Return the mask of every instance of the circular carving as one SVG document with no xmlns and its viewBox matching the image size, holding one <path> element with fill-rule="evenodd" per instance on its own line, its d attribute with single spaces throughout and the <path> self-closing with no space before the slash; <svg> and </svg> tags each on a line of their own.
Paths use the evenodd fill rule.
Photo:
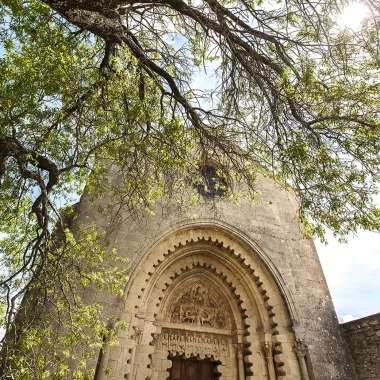
<svg viewBox="0 0 380 380">
<path fill-rule="evenodd" d="M 210 165 L 205 165 L 200 168 L 200 172 L 203 182 L 195 185 L 199 193 L 200 194 L 205 197 L 210 198 L 220 197 L 224 196 L 227 188 L 227 183 L 225 178 L 224 178 L 218 173 L 216 168 Z"/>
</svg>

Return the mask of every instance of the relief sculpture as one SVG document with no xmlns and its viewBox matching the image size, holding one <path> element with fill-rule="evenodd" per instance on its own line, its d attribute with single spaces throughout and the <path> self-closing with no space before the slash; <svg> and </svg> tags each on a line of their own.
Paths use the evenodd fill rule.
<svg viewBox="0 0 380 380">
<path fill-rule="evenodd" d="M 190 306 L 191 307 L 181 305 L 181 320 L 180 318 L 181 323 L 187 322 L 188 323 L 194 324 L 194 322 L 196 322 L 198 311 L 196 307 Z"/>
<path fill-rule="evenodd" d="M 181 323 L 190 324 L 223 329 L 227 328 L 226 313 L 223 309 L 223 305 L 218 304 L 218 297 L 209 290 L 201 283 L 197 282 L 191 286 L 189 290 L 183 293 L 180 297 L 171 307 L 170 322 L 175 323 Z"/>
<path fill-rule="evenodd" d="M 156 349 L 168 351 L 174 356 L 178 354 L 186 356 L 184 357 L 198 356 L 202 359 L 206 357 L 212 357 L 217 360 L 221 356 L 229 356 L 229 346 L 227 337 L 213 334 L 179 331 L 164 329 L 155 341 Z"/>
<path fill-rule="evenodd" d="M 201 325 L 205 326 L 206 325 L 212 326 L 214 321 L 214 316 L 215 312 L 213 309 L 203 308 L 200 315 L 200 319 Z"/>
</svg>

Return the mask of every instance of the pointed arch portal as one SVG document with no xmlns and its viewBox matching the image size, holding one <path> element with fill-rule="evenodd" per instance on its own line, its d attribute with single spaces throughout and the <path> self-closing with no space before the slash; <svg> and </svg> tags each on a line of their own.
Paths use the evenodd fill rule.
<svg viewBox="0 0 380 380">
<path fill-rule="evenodd" d="M 130 326 L 126 336 L 121 332 L 119 338 L 125 365 L 116 369 L 116 379 L 143 380 L 163 380 L 168 378 L 174 361 L 181 361 L 195 365 L 196 361 L 212 362 L 216 378 L 223 380 L 264 379 L 269 380 L 302 379 L 296 354 L 293 349 L 294 337 L 291 327 L 295 312 L 287 305 L 288 296 L 276 274 L 269 271 L 270 266 L 255 247 L 250 246 L 229 231 L 213 226 L 202 225 L 179 229 L 165 237 L 149 250 L 136 266 L 128 285 L 123 318 Z"/>
</svg>

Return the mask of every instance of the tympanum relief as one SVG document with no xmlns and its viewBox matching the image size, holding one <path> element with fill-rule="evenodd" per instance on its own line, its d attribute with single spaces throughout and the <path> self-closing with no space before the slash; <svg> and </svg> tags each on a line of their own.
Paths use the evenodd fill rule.
<svg viewBox="0 0 380 380">
<path fill-rule="evenodd" d="M 176 297 L 169 309 L 168 322 L 186 324 L 222 329 L 226 329 L 230 328 L 229 318 L 226 310 L 227 306 L 216 293 L 206 287 L 204 283 L 200 282 L 196 282 Z"/>
</svg>

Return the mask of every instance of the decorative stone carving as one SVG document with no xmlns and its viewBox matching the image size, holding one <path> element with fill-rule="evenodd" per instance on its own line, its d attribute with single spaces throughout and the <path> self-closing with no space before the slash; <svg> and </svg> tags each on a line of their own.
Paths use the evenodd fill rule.
<svg viewBox="0 0 380 380">
<path fill-rule="evenodd" d="M 237 358 L 243 358 L 244 346 L 242 343 L 236 343 L 238 344 L 234 344 L 235 349 Z"/>
<path fill-rule="evenodd" d="M 131 339 L 135 340 L 138 345 L 140 343 L 143 331 L 142 329 L 135 326 L 133 326 L 133 329 L 134 331 L 131 337 Z"/>
<path fill-rule="evenodd" d="M 171 321 L 174 323 L 179 323 L 180 321 L 180 317 L 181 315 L 180 310 L 178 306 L 177 305 L 174 309 L 173 313 L 172 311 Z"/>
<path fill-rule="evenodd" d="M 223 310 L 219 309 L 217 309 L 216 313 L 216 317 L 215 321 L 218 328 L 224 328 L 226 327 L 226 323 L 225 312 Z"/>
<path fill-rule="evenodd" d="M 192 305 L 190 306 L 185 305 L 181 305 L 180 320 L 181 323 L 189 323 L 194 324 L 198 318 L 198 317 L 200 310 L 199 308 Z"/>
<path fill-rule="evenodd" d="M 238 364 L 238 370 L 239 380 L 245 380 L 244 361 L 244 345 L 241 343 L 239 343 L 234 345 L 236 351 L 236 355 Z"/>
<path fill-rule="evenodd" d="M 229 338 L 219 335 L 184 331 L 180 331 L 167 329 L 163 329 L 162 333 L 154 342 L 157 350 L 168 350 L 174 356 L 178 354 L 183 356 L 183 354 L 187 357 L 198 356 L 202 359 L 206 357 L 212 357 L 217 360 L 221 356 L 229 356 Z"/>
<path fill-rule="evenodd" d="M 153 334 L 153 338 L 151 342 L 149 344 L 153 346 L 155 346 L 157 341 L 159 337 L 159 334 Z"/>
<path fill-rule="evenodd" d="M 269 380 L 276 380 L 273 358 L 273 342 L 266 341 L 261 343 L 261 347 L 264 351 L 267 363 L 268 372 L 269 378 Z"/>
<path fill-rule="evenodd" d="M 267 357 L 273 358 L 273 343 L 271 342 L 266 341 L 261 343 L 261 346 L 264 352 L 266 357 L 269 358 Z"/>
<path fill-rule="evenodd" d="M 309 380 L 309 378 L 307 366 L 306 362 L 305 357 L 307 353 L 307 347 L 305 343 L 301 340 L 297 340 L 293 348 L 298 357 L 303 380 Z"/>
<path fill-rule="evenodd" d="M 294 347 L 293 347 L 296 354 L 300 357 L 300 356 L 303 357 L 306 355 L 307 351 L 307 347 L 304 341 L 300 340 L 297 340 L 295 343 Z"/>
<path fill-rule="evenodd" d="M 183 323 L 223 329 L 227 328 L 226 318 L 226 314 L 222 307 L 218 303 L 218 296 L 210 290 L 203 284 L 199 282 L 194 283 L 190 289 L 185 292 L 171 307 L 170 323 Z"/>
</svg>

